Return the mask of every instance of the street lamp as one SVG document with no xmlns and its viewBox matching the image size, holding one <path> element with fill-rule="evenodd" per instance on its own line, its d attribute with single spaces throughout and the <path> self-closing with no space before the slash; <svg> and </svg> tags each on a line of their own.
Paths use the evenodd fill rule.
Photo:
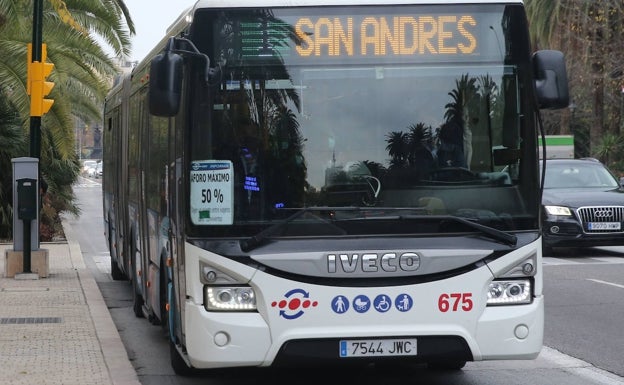
<svg viewBox="0 0 624 385">
<path fill-rule="evenodd" d="M 570 112 L 569 127 L 569 131 L 573 136 L 573 144 L 574 142 L 573 155 L 575 157 L 577 157 L 577 153 L 576 146 L 577 141 L 574 137 L 575 132 L 574 127 L 574 113 L 577 107 L 573 100 L 569 105 L 568 108 Z"/>
<path fill-rule="evenodd" d="M 569 127 L 568 126 L 570 134 L 574 134 L 574 113 L 577 107 L 573 100 L 569 105 L 568 108 L 570 112 Z"/>
</svg>

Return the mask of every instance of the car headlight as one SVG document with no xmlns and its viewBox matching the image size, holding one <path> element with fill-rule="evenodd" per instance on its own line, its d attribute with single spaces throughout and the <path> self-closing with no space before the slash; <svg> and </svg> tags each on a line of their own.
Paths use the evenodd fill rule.
<svg viewBox="0 0 624 385">
<path fill-rule="evenodd" d="M 551 215 L 566 216 L 571 216 L 572 214 L 569 208 L 568 207 L 560 206 L 544 206 L 545 209 L 547 213 Z"/>
</svg>

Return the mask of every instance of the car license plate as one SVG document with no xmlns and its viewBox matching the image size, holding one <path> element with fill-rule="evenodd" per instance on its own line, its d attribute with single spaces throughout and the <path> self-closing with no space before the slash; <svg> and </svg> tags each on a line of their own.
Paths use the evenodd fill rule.
<svg viewBox="0 0 624 385">
<path fill-rule="evenodd" d="M 588 225 L 588 229 L 591 230 L 620 230 L 621 228 L 621 222 L 589 222 Z"/>
<path fill-rule="evenodd" d="M 341 358 L 358 357 L 393 356 L 413 356 L 417 355 L 417 339 L 368 339 L 366 340 L 341 340 L 339 343 L 339 353 Z"/>
</svg>

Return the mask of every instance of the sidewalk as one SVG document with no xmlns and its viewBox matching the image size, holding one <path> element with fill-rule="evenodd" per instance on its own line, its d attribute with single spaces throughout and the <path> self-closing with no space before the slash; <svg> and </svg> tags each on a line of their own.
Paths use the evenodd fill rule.
<svg viewBox="0 0 624 385">
<path fill-rule="evenodd" d="M 6 278 L 5 262 L 5 250 L 13 250 L 13 244 L 0 244 L 0 383 L 14 385 L 50 384 L 59 385 L 140 385 L 140 383 L 97 285 L 83 260 L 79 244 L 70 241 L 59 243 L 41 243 L 40 248 L 49 251 L 49 274 L 47 278 L 31 279 Z"/>
</svg>

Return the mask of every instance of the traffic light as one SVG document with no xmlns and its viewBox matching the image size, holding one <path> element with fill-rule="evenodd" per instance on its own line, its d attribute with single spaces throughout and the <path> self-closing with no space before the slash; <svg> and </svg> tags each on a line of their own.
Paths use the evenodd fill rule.
<svg viewBox="0 0 624 385">
<path fill-rule="evenodd" d="M 30 116 L 41 116 L 49 111 L 55 100 L 45 98 L 50 92 L 54 86 L 54 82 L 46 81 L 55 65 L 51 63 L 46 63 L 47 53 L 45 44 L 42 45 L 41 61 L 32 62 L 32 46 L 29 42 L 28 46 L 27 79 L 27 91 L 30 96 L 31 101 L 30 108 Z"/>
</svg>

